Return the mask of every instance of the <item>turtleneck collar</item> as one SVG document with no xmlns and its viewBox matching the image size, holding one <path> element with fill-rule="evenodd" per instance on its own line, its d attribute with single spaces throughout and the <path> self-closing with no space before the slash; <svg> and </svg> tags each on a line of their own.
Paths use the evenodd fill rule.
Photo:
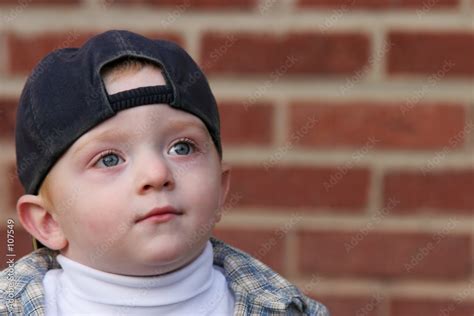
<svg viewBox="0 0 474 316">
<path fill-rule="evenodd" d="M 61 279 L 62 285 L 70 289 L 71 293 L 85 300 L 98 303 L 116 305 L 129 305 L 150 306 L 174 304 L 187 300 L 191 297 L 195 296 L 209 288 L 212 283 L 213 271 L 212 267 L 213 255 L 211 245 L 209 241 L 204 250 L 196 259 L 186 266 L 173 272 L 160 276 L 143 277 L 118 275 L 97 270 L 81 264 L 61 255 L 56 257 L 64 272 Z M 138 290 L 141 294 L 134 298 Z"/>
<path fill-rule="evenodd" d="M 103 315 L 109 315 L 116 314 L 117 310 L 124 311 L 128 314 L 143 315 L 155 315 L 159 314 L 174 315 L 192 314 L 197 315 L 232 315 L 234 300 L 232 292 L 228 287 L 224 276 L 220 270 L 213 266 L 213 249 L 209 240 L 203 252 L 193 261 L 179 270 L 160 276 L 143 277 L 118 275 L 97 270 L 81 264 L 61 255 L 57 255 L 57 260 L 63 269 L 49 270 L 43 281 L 46 295 L 46 315 L 74 314 L 94 311 Z"/>
</svg>

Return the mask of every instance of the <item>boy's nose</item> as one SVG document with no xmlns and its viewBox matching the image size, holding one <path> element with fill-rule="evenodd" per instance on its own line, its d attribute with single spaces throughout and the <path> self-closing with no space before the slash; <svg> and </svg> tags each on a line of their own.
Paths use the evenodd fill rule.
<svg viewBox="0 0 474 316">
<path fill-rule="evenodd" d="M 159 153 L 148 151 L 142 155 L 142 159 L 139 160 L 139 166 L 137 166 L 138 170 L 137 178 L 139 194 L 144 194 L 150 191 L 156 190 L 171 189 L 174 185 L 174 181 L 172 172 L 167 161 Z"/>
</svg>

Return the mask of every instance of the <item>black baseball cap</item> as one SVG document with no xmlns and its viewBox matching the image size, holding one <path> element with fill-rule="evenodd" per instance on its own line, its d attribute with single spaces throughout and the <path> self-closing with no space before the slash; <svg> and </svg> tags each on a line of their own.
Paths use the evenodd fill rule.
<svg viewBox="0 0 474 316">
<path fill-rule="evenodd" d="M 220 121 L 216 102 L 205 75 L 191 57 L 178 45 L 169 41 L 151 39 L 138 34 L 123 30 L 111 30 L 92 37 L 79 48 L 61 48 L 50 53 L 38 63 L 26 81 L 18 106 L 15 131 L 17 172 L 25 193 L 37 195 L 45 177 L 56 162 L 77 139 L 91 129 L 122 110 L 141 105 L 156 104 L 167 104 L 172 107 L 191 113 L 201 119 L 207 128 L 221 158 L 222 152 L 220 137 Z M 166 85 L 136 88 L 110 95 L 106 91 L 101 75 L 102 67 L 125 58 L 143 59 L 156 64 L 161 68 Z"/>
</svg>

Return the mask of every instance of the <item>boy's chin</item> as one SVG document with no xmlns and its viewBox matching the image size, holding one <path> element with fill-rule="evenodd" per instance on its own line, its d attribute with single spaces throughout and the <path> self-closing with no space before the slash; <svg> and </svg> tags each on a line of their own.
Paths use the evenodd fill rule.
<svg viewBox="0 0 474 316">
<path fill-rule="evenodd" d="M 154 247 L 153 249 L 142 249 L 133 260 L 136 266 L 136 268 L 129 272 L 135 275 L 148 276 L 166 274 L 179 269 L 187 265 L 199 256 L 200 252 L 196 253 L 185 246 L 184 248 L 178 247 L 172 247 L 169 245 L 165 247 L 161 246 Z"/>
</svg>

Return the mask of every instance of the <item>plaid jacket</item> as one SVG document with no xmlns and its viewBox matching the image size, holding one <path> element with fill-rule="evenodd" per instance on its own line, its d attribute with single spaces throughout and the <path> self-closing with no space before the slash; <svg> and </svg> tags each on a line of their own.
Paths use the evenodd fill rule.
<svg viewBox="0 0 474 316">
<path fill-rule="evenodd" d="M 234 315 L 306 315 L 329 316 L 327 309 L 319 303 L 305 296 L 294 286 L 260 262 L 247 254 L 234 248 L 215 238 L 211 238 L 214 254 L 214 264 L 224 268 L 226 278 L 235 296 L 235 302 Z M 41 316 L 45 315 L 43 279 L 48 270 L 61 267 L 55 259 L 58 252 L 45 248 L 41 248 L 15 262 L 13 276 L 11 270 L 5 269 L 0 273 L 0 316 L 9 316 L 14 315 Z"/>
</svg>

